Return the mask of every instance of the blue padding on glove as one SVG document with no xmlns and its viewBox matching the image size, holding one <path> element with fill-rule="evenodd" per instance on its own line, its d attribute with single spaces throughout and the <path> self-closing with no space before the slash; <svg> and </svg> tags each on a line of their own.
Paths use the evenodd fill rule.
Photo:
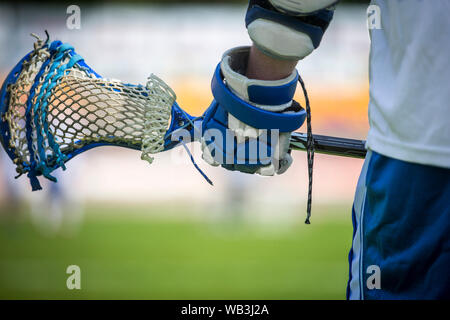
<svg viewBox="0 0 450 320">
<path fill-rule="evenodd" d="M 298 80 L 298 73 L 294 80 L 287 84 L 280 86 L 274 86 L 272 87 L 256 85 L 249 85 L 248 90 L 249 100 L 253 103 L 264 105 L 280 105 L 290 103 L 294 97 Z"/>
<path fill-rule="evenodd" d="M 228 113 L 217 101 L 213 101 L 209 108 L 205 111 L 202 129 L 202 133 L 204 141 L 210 150 L 215 161 L 228 170 L 234 170 L 254 174 L 258 169 L 271 163 L 274 151 L 271 144 L 278 141 L 272 141 L 271 136 L 271 130 L 267 130 L 267 136 L 256 139 L 247 139 L 244 143 L 237 144 L 233 131 L 228 130 Z"/>
<path fill-rule="evenodd" d="M 253 5 L 248 9 L 245 20 L 246 26 L 258 19 L 263 19 L 272 21 L 306 34 L 310 37 L 315 48 L 318 47 L 325 31 L 332 19 L 334 12 L 329 10 L 323 9 L 314 14 L 303 17 L 294 17 L 280 12 L 267 9 L 257 5 Z"/>
<path fill-rule="evenodd" d="M 223 79 L 219 63 L 215 71 L 211 86 L 213 95 L 215 99 L 221 107 L 241 121 L 255 128 L 262 129 L 277 129 L 281 132 L 292 132 L 299 128 L 303 123 L 306 117 L 306 112 L 302 110 L 298 112 L 285 114 L 272 112 L 261 109 L 250 104 L 241 99 L 229 90 L 223 81 Z M 280 88 L 275 90 L 280 94 L 283 90 L 290 94 L 290 89 L 278 87 Z M 260 89 L 253 89 L 252 96 L 260 92 Z M 274 102 L 275 97 L 270 97 L 264 96 Z M 256 100 L 263 102 L 259 97 Z M 264 101 L 264 104 L 269 104 Z"/>
</svg>

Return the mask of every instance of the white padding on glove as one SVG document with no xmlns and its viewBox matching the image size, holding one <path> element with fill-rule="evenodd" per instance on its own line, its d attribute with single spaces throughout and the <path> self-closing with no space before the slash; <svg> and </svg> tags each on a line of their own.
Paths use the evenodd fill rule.
<svg viewBox="0 0 450 320">
<path fill-rule="evenodd" d="M 337 2 L 337 0 L 268 0 L 277 10 L 294 15 L 309 14 L 322 9 L 329 7 Z"/>
<path fill-rule="evenodd" d="M 251 39 L 260 50 L 269 55 L 280 59 L 293 60 L 300 60 L 307 56 L 315 49 L 312 40 L 308 35 L 285 26 L 273 21 L 262 19 L 257 19 L 248 25 L 247 30 Z"/>
</svg>

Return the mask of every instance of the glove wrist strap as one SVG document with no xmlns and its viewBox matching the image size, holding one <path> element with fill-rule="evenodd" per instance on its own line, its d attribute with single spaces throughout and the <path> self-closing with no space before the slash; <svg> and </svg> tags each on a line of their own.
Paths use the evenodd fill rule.
<svg viewBox="0 0 450 320">
<path fill-rule="evenodd" d="M 218 104 L 228 112 L 241 121 L 255 128 L 262 129 L 277 129 L 281 132 L 292 132 L 299 128 L 303 123 L 306 117 L 306 112 L 303 110 L 291 113 L 279 113 L 267 111 L 254 106 L 238 97 L 225 85 L 223 76 L 221 70 L 221 65 L 219 64 L 216 69 L 213 77 L 211 86 L 213 95 Z M 292 85 L 277 87 L 268 87 L 256 86 L 248 91 L 255 100 L 254 96 L 258 96 L 257 101 L 250 99 L 253 102 L 263 102 L 263 104 L 269 104 L 277 97 L 284 96 L 289 97 L 285 92 L 292 90 Z M 279 104 L 279 98 L 276 104 Z M 295 86 L 293 91 L 295 92 Z M 290 97 L 289 100 L 293 99 Z"/>
</svg>

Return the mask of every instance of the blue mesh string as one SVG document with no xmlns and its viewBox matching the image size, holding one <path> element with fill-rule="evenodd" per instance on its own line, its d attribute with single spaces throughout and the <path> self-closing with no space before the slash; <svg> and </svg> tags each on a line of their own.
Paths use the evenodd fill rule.
<svg viewBox="0 0 450 320">
<path fill-rule="evenodd" d="M 55 154 L 56 158 L 56 163 L 65 170 L 66 168 L 64 164 L 65 159 L 65 155 L 62 154 L 59 147 L 51 133 L 48 128 L 47 113 L 48 109 L 47 107 L 48 103 L 48 99 L 52 93 L 52 89 L 56 86 L 57 82 L 64 74 L 67 69 L 72 68 L 74 64 L 83 59 L 81 56 L 75 54 L 71 58 L 69 62 L 65 65 L 63 65 L 58 69 L 57 73 L 52 80 L 52 82 L 47 91 L 44 97 L 43 103 L 41 109 L 43 110 L 42 115 L 42 121 L 44 124 L 44 132 L 47 134 L 49 146 L 51 147 Z"/>
<path fill-rule="evenodd" d="M 44 104 L 41 106 L 44 110 L 42 116 L 44 123 L 44 129 L 47 134 L 50 147 L 51 147 L 56 155 L 56 163 L 65 170 L 66 168 L 63 162 L 66 160 L 66 156 L 61 153 L 59 146 L 56 142 L 52 134 L 49 132 L 48 127 L 47 114 L 46 114 L 48 110 L 47 106 L 48 102 L 48 98 L 50 95 L 53 88 L 56 84 L 59 79 L 63 76 L 66 70 L 72 68 L 74 64 L 84 59 L 80 56 L 75 54 L 71 58 L 67 65 L 63 66 L 59 68 L 58 73 L 52 83 L 52 87 L 48 91 L 44 99 Z"/>
<path fill-rule="evenodd" d="M 56 182 L 56 178 L 50 175 L 50 173 L 45 161 L 46 158 L 45 151 L 44 137 L 45 133 L 44 129 L 40 127 L 39 121 L 38 110 L 43 111 L 41 106 L 41 102 L 49 84 L 52 77 L 53 72 L 57 67 L 63 56 L 63 53 L 58 53 L 55 58 L 51 67 L 47 75 L 44 80 L 42 87 L 33 109 L 34 113 L 34 121 L 36 129 L 38 153 L 39 153 L 40 161 L 37 165 L 36 170 L 40 172 L 47 178 L 51 180 Z M 45 119 L 42 120 L 45 122 Z"/>
<path fill-rule="evenodd" d="M 64 161 L 66 160 L 66 156 L 61 153 L 60 149 L 53 136 L 49 130 L 47 118 L 48 100 L 52 92 L 52 89 L 56 86 L 58 81 L 64 74 L 67 69 L 71 68 L 74 64 L 83 60 L 81 56 L 73 54 L 67 64 L 60 63 L 64 56 L 73 53 L 73 47 L 67 44 L 63 44 L 56 48 L 57 53 L 42 86 L 41 90 L 34 107 L 34 120 L 36 128 L 39 155 L 41 160 L 34 171 L 41 172 L 44 176 L 52 181 L 56 182 L 56 178 L 50 175 L 53 168 L 47 167 L 44 140 L 45 134 L 47 137 L 49 146 L 53 151 L 57 165 L 65 169 Z M 41 112 L 41 120 L 43 124 L 43 127 L 40 126 L 38 110 Z M 30 179 L 34 178 L 31 174 Z"/>
<path fill-rule="evenodd" d="M 37 164 L 35 160 L 35 153 L 33 148 L 32 125 L 31 126 L 32 120 L 32 102 L 34 98 L 36 92 L 36 88 L 39 83 L 39 80 L 51 60 L 49 59 L 43 63 L 39 72 L 36 76 L 35 80 L 30 90 L 30 94 L 27 101 L 26 118 L 26 136 L 28 149 L 30 156 L 30 166 L 29 171 L 27 176 L 29 177 L 33 191 L 41 190 L 42 188 L 37 178 L 38 172 L 36 169 Z"/>
</svg>

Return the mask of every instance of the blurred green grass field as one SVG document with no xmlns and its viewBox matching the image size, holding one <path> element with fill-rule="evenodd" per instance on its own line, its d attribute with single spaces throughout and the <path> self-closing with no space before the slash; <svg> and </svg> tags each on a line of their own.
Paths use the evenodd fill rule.
<svg viewBox="0 0 450 320">
<path fill-rule="evenodd" d="M 59 236 L 45 237 L 39 234 L 25 218 L 18 222 L 0 221 L 0 299 L 232 299 L 344 299 L 348 272 L 347 256 L 351 243 L 351 224 L 348 212 L 338 212 L 327 218 L 316 219 L 308 226 L 298 222 L 278 229 L 252 225 L 248 223 L 231 223 L 187 221 L 130 217 L 128 209 L 109 209 L 89 208 L 81 229 L 72 237 Z M 70 265 L 78 265 L 81 269 L 81 290 L 67 290 L 66 285 L 66 268 Z M 318 217 L 322 212 L 314 212 Z"/>
</svg>

